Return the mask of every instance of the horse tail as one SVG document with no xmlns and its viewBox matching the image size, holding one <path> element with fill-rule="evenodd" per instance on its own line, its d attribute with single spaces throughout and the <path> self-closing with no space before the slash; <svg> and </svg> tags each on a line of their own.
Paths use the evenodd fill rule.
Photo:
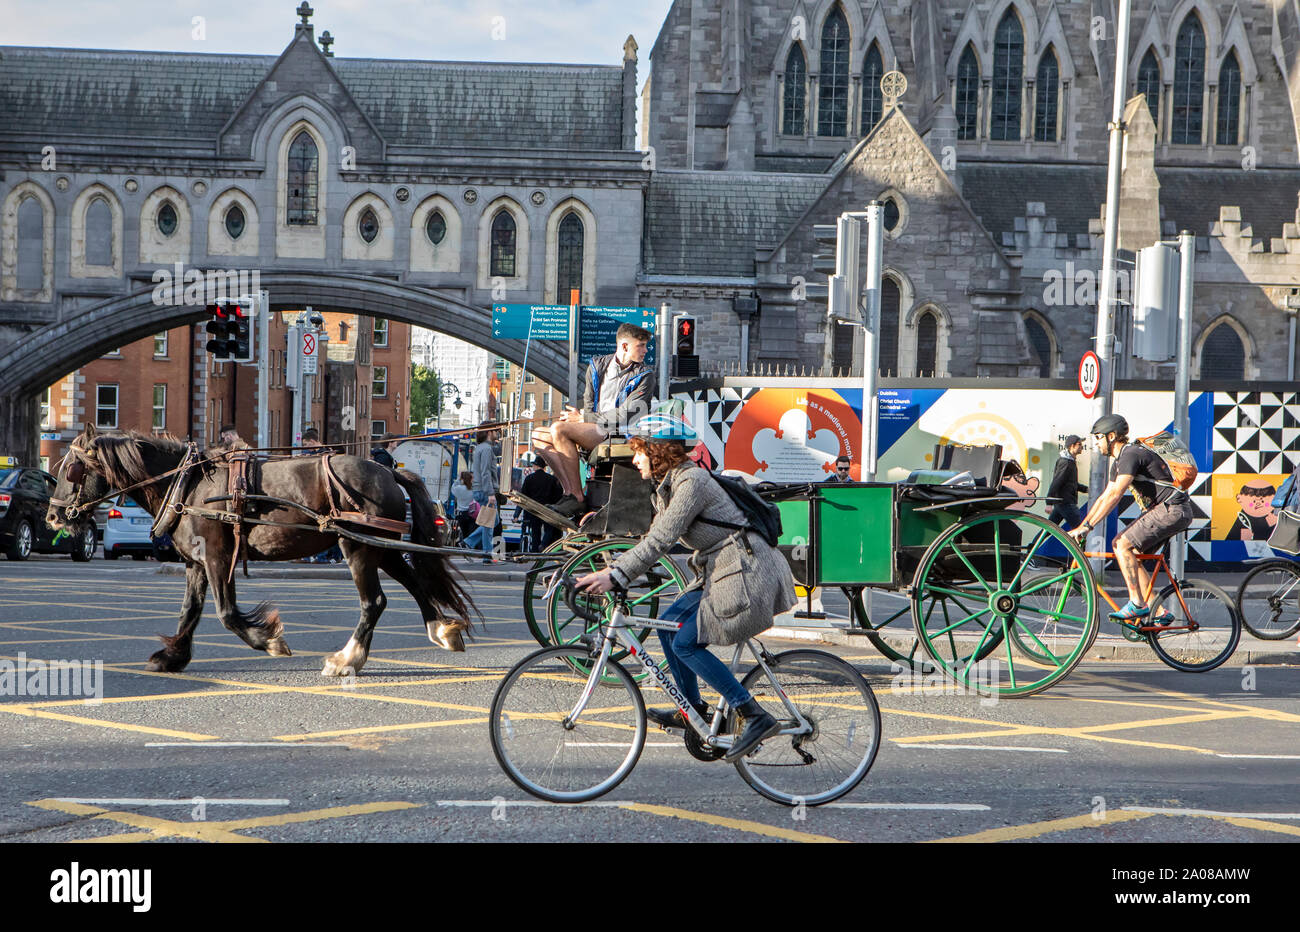
<svg viewBox="0 0 1300 932">
<path fill-rule="evenodd" d="M 461 583 L 461 579 L 451 566 L 446 554 L 411 551 L 410 556 L 415 572 L 415 580 L 427 598 L 435 605 L 462 619 L 467 629 L 472 628 L 471 613 L 478 614 L 478 610 Z M 432 500 L 421 477 L 409 470 L 392 469 L 396 480 L 409 496 L 412 516 L 411 538 L 414 543 L 435 546 L 441 545 L 435 520 L 436 515 Z"/>
</svg>

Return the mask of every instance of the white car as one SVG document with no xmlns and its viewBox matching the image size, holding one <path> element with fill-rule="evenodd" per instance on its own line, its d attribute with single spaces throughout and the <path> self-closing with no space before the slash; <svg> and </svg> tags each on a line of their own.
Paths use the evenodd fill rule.
<svg viewBox="0 0 1300 932">
<path fill-rule="evenodd" d="M 125 554 L 141 561 L 155 555 L 165 558 L 175 558 L 175 551 L 169 546 L 156 547 L 150 533 L 154 520 L 153 516 L 133 500 L 129 494 L 122 494 L 110 504 L 104 529 L 102 546 L 105 559 L 116 559 Z"/>
</svg>

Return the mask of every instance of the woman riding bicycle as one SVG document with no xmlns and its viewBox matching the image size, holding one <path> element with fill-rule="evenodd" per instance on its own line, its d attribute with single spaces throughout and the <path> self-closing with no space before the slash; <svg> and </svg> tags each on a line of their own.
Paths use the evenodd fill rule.
<svg viewBox="0 0 1300 932">
<path fill-rule="evenodd" d="M 690 562 L 698 577 L 664 612 L 661 620 L 681 622 L 677 632 L 659 631 L 672 673 L 683 694 L 703 717 L 709 714 L 697 685 L 700 677 L 745 719 L 746 727 L 723 758 L 729 762 L 740 758 L 781 728 L 706 645 L 736 645 L 772 626 L 775 614 L 788 610 L 797 601 L 788 562 L 760 536 L 745 529 L 746 518 L 711 473 L 690 461 L 688 450 L 698 441 L 695 431 L 681 418 L 654 413 L 636 421 L 628 431 L 635 464 L 643 478 L 656 480 L 653 523 L 644 538 L 606 570 L 584 576 L 576 584 L 592 593 L 608 592 L 615 585 L 625 588 L 679 542 L 695 550 Z M 648 709 L 648 718 L 663 727 L 682 727 L 685 723 L 681 711 Z M 752 554 L 748 572 L 741 572 L 742 548 L 746 559 Z"/>
</svg>

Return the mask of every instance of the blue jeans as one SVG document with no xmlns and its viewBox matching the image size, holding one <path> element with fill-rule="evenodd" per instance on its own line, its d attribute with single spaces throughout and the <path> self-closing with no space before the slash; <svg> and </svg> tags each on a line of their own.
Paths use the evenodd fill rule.
<svg viewBox="0 0 1300 932">
<path fill-rule="evenodd" d="M 498 517 L 495 528 L 480 526 L 464 539 L 464 543 L 467 548 L 479 550 L 485 554 L 491 553 L 494 532 L 500 529 L 501 525 Z M 472 491 L 472 499 L 481 505 L 486 505 L 489 501 L 489 493 L 478 491 Z"/>
<path fill-rule="evenodd" d="M 724 700 L 734 709 L 752 698 L 750 693 L 741 685 L 726 665 L 698 641 L 698 613 L 703 591 L 697 589 L 681 595 L 662 614 L 660 620 L 680 622 L 682 626 L 677 632 L 658 631 L 673 676 L 686 698 L 694 704 L 702 703 L 698 683 L 699 677 L 720 693 Z"/>
</svg>

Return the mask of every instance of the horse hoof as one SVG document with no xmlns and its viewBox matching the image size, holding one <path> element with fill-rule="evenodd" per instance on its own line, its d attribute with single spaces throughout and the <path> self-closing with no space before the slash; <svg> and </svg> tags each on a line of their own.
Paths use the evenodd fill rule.
<svg viewBox="0 0 1300 932">
<path fill-rule="evenodd" d="M 162 672 L 166 673 L 182 671 L 188 664 L 190 658 L 179 658 L 160 650 L 150 657 L 145 666 L 146 672 Z"/>
<path fill-rule="evenodd" d="M 452 652 L 465 652 L 465 647 L 461 628 L 451 624 L 436 622 L 426 622 L 426 631 L 430 640 L 434 645 Z"/>
<path fill-rule="evenodd" d="M 266 648 L 268 655 L 275 657 L 288 657 L 293 655 L 289 647 L 282 637 L 277 637 L 268 641 Z"/>
<path fill-rule="evenodd" d="M 355 669 L 348 665 L 331 657 L 326 659 L 325 663 L 320 675 L 324 677 L 346 677 L 355 675 Z"/>
</svg>

